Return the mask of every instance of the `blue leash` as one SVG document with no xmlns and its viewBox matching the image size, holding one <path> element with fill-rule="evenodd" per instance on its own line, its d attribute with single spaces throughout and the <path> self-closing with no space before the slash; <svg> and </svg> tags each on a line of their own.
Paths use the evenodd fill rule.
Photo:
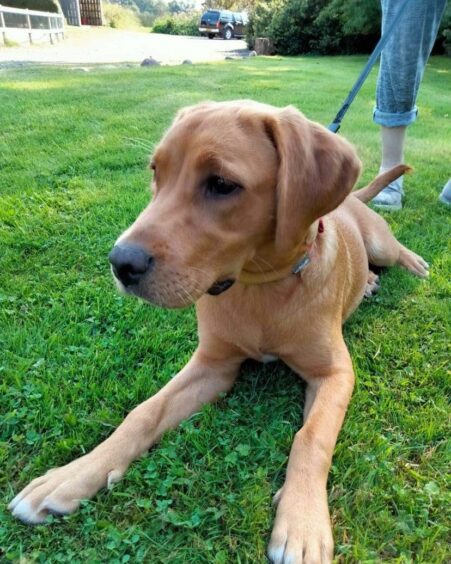
<svg viewBox="0 0 451 564">
<path fill-rule="evenodd" d="M 381 37 L 364 68 L 332 122 L 327 127 L 331 132 L 336 133 L 340 128 L 342 120 L 367 77 L 386 44 L 406 6 L 410 0 L 404 0 L 389 27 Z"/>
</svg>

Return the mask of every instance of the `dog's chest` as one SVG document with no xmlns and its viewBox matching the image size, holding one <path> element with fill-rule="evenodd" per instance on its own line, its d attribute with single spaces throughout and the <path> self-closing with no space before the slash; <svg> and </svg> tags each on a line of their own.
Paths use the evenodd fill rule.
<svg viewBox="0 0 451 564">
<path fill-rule="evenodd" d="M 198 302 L 198 319 L 201 326 L 201 334 L 205 332 L 212 332 L 222 340 L 231 344 L 240 349 L 246 357 L 265 363 L 273 362 L 284 356 L 288 350 L 292 349 L 293 344 L 303 339 L 302 327 L 309 316 L 304 314 L 305 308 L 304 303 L 297 301 L 289 302 L 285 300 L 270 299 L 266 300 L 264 295 L 261 291 L 255 300 L 254 294 L 247 291 L 240 293 L 231 294 L 229 302 L 210 299 Z"/>
<path fill-rule="evenodd" d="M 222 335 L 225 340 L 241 349 L 246 356 L 260 362 L 265 363 L 276 361 L 280 354 L 280 348 L 283 343 L 279 332 L 273 332 L 272 327 L 268 326 L 264 323 L 258 323 L 257 319 L 249 317 L 241 317 L 238 319 L 229 318 L 229 323 L 222 325 L 221 329 Z"/>
</svg>

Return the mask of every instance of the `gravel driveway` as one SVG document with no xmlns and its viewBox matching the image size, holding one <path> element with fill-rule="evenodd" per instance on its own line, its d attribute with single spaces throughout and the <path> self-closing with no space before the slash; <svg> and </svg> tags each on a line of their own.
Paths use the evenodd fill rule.
<svg viewBox="0 0 451 564">
<path fill-rule="evenodd" d="M 227 41 L 220 39 L 209 40 L 208 38 L 195 37 L 173 36 L 135 31 L 118 30 L 107 28 L 84 27 L 80 28 L 68 27 L 66 31 L 66 39 L 51 45 L 47 41 L 31 46 L 25 44 L 17 47 L 6 47 L 0 46 L 0 65 L 5 66 L 12 63 L 29 62 L 58 64 L 139 63 L 145 58 L 151 56 L 158 61 L 164 64 L 179 64 L 187 58 L 193 62 L 202 62 L 222 60 L 227 56 L 245 56 L 249 53 L 246 44 L 243 40 L 233 40 Z"/>
</svg>

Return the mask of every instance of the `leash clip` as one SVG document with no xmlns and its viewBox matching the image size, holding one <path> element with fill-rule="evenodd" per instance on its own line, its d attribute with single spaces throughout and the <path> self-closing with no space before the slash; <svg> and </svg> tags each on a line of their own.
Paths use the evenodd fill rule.
<svg viewBox="0 0 451 564">
<path fill-rule="evenodd" d="M 300 260 L 293 268 L 292 273 L 296 275 L 300 275 L 301 273 L 305 268 L 311 261 L 311 260 L 308 254 L 305 254 Z"/>
</svg>

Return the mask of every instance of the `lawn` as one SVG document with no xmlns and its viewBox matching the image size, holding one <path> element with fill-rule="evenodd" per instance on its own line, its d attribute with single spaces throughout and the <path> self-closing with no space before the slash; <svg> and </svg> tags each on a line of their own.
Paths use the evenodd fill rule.
<svg viewBox="0 0 451 564">
<path fill-rule="evenodd" d="M 291 441 L 302 419 L 303 384 L 283 365 L 246 364 L 232 394 L 205 408 L 169 434 L 147 456 L 134 463 L 122 482 L 82 504 L 80 512 L 47 525 L 28 527 L 12 519 L 5 505 L 30 479 L 87 451 L 106 437 L 131 408 L 158 390 L 187 361 L 197 342 L 194 308 L 180 311 L 161 310 L 116 294 L 106 257 L 115 239 L 149 200 L 148 154 L 180 107 L 206 99 L 251 98 L 280 106 L 294 104 L 311 118 L 326 124 L 332 119 L 364 63 L 365 58 L 308 58 L 253 59 L 216 64 L 144 69 L 97 69 L 88 73 L 64 68 L 28 68 L 0 71 L 0 387 L 1 414 L 0 457 L 0 561 L 41 562 L 263 563 L 272 520 L 271 497 L 282 484 Z M 345 326 L 345 336 L 354 361 L 358 382 L 335 453 L 328 487 L 338 562 L 450 562 L 447 533 L 450 501 L 445 484 L 450 459 L 449 434 L 450 250 L 450 211 L 437 202 L 438 193 L 450 175 L 450 121 L 451 59 L 432 58 L 419 96 L 420 120 L 409 129 L 406 160 L 416 171 L 406 179 L 406 204 L 403 212 L 386 216 L 398 238 L 431 262 L 431 277 L 423 282 L 396 268 L 383 274 L 381 294 L 365 302 Z M 372 73 L 347 116 L 340 132 L 356 145 L 365 166 L 361 184 L 376 175 L 379 155 L 378 129 L 371 121 L 376 72 Z"/>
</svg>

